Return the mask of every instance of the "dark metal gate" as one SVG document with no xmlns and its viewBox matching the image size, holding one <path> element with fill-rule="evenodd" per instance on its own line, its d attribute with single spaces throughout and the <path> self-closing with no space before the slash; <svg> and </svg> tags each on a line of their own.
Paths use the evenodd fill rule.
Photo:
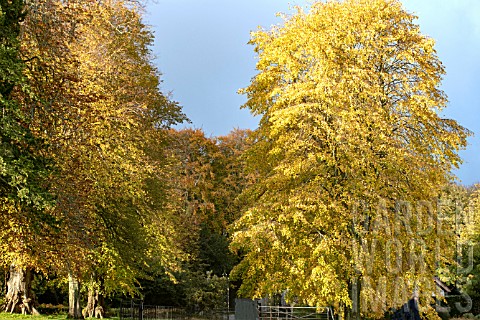
<svg viewBox="0 0 480 320">
<path fill-rule="evenodd" d="M 143 318 L 143 301 L 139 300 L 137 300 L 131 299 L 133 300 L 126 301 L 122 301 L 121 304 L 119 314 L 120 319 L 131 320 L 142 320 Z"/>
<path fill-rule="evenodd" d="M 183 319 L 183 310 L 172 307 L 164 306 L 144 305 L 142 300 L 135 300 L 133 299 L 129 301 L 122 301 L 119 313 L 120 320 L 164 320 Z"/>
</svg>

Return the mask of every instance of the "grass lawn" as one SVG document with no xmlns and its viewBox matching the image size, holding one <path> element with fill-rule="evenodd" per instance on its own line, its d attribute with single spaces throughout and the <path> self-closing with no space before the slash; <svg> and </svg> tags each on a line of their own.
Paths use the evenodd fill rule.
<svg viewBox="0 0 480 320">
<path fill-rule="evenodd" d="M 3 313 L 4 312 L 0 313 L 0 320 L 65 320 L 67 319 L 67 315 L 65 313 L 49 315 L 38 315 L 40 316 L 23 315 L 17 314 Z M 118 318 L 104 318 L 107 319 L 114 319 L 118 320 Z"/>
<path fill-rule="evenodd" d="M 38 316 L 24 315 L 16 314 L 4 313 L 0 313 L 0 320 L 31 320 L 35 319 L 42 320 L 65 320 L 68 316 L 65 314 L 43 315 Z"/>
</svg>

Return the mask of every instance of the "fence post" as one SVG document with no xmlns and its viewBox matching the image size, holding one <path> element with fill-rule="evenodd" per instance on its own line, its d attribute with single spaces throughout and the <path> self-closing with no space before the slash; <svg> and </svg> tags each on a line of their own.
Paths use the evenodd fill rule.
<svg viewBox="0 0 480 320">
<path fill-rule="evenodd" d="M 141 300 L 139 304 L 139 320 L 143 320 L 143 300 Z"/>
<path fill-rule="evenodd" d="M 135 319 L 134 314 L 134 304 L 133 299 L 131 299 L 131 303 L 129 304 L 131 304 L 130 309 L 131 315 L 131 319 L 133 320 Z"/>
</svg>

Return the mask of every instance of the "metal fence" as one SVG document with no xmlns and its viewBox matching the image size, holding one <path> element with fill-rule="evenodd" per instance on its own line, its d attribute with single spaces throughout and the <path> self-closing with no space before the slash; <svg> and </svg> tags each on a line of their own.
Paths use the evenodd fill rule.
<svg viewBox="0 0 480 320">
<path fill-rule="evenodd" d="M 294 320 L 298 319 L 307 320 L 334 320 L 333 313 L 330 307 L 302 307 L 280 306 L 264 306 L 258 305 L 258 320 L 277 320 L 282 319 Z"/>
<path fill-rule="evenodd" d="M 258 305 L 257 307 L 253 306 L 253 314 L 245 315 L 237 314 L 238 309 L 234 314 L 225 310 L 217 310 L 209 312 L 204 312 L 194 315 L 186 314 L 185 309 L 165 306 L 144 305 L 142 300 L 131 300 L 122 302 L 118 313 L 120 320 L 174 320 L 197 319 L 222 320 L 229 320 L 237 318 L 240 320 L 316 320 L 334 320 L 332 309 L 329 307 L 302 307 L 280 306 L 268 306 Z"/>
<path fill-rule="evenodd" d="M 127 301 L 122 301 L 120 308 L 117 309 L 120 320 L 178 320 L 197 319 L 220 320 L 225 320 L 234 319 L 233 313 L 226 310 L 213 310 L 194 313 L 188 313 L 185 309 L 167 306 L 144 305 L 142 300 L 129 300 Z"/>
<path fill-rule="evenodd" d="M 119 312 L 119 316 L 121 320 L 163 320 L 184 319 L 185 317 L 183 309 L 176 308 L 167 306 L 162 306 L 146 305 L 140 300 L 131 300 L 129 301 L 122 301 L 121 306 Z"/>
</svg>

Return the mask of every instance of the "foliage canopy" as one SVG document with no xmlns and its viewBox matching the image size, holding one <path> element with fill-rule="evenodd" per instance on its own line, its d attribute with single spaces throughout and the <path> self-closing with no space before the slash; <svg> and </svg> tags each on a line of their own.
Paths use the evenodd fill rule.
<svg viewBox="0 0 480 320">
<path fill-rule="evenodd" d="M 252 171 L 260 173 L 259 181 L 243 195 L 249 199 L 249 207 L 236 224 L 233 247 L 246 253 L 244 259 L 234 271 L 243 278 L 243 294 L 256 296 L 288 290 L 289 299 L 299 299 L 312 305 L 343 304 L 352 305 L 351 288 L 362 284 L 363 313 L 380 317 L 391 307 L 403 304 L 414 291 L 419 291 L 420 304 L 425 312 L 430 313 L 432 279 L 437 262 L 442 264 L 442 259 L 436 256 L 436 247 L 446 245 L 435 229 L 425 227 L 436 220 L 436 200 L 442 186 L 453 178 L 450 171 L 461 162 L 457 151 L 465 146 L 469 132 L 452 120 L 440 118 L 440 111 L 447 105 L 447 98 L 440 86 L 444 69 L 435 52 L 433 40 L 421 33 L 413 15 L 403 9 L 400 2 L 395 0 L 345 0 L 314 3 L 308 13 L 300 9 L 292 16 L 285 16 L 284 25 L 252 33 L 251 43 L 258 54 L 257 73 L 248 87 L 239 91 L 249 97 L 244 107 L 261 116 L 255 144 L 248 152 Z M 420 264 L 412 263 L 412 257 L 421 257 Z"/>
</svg>

